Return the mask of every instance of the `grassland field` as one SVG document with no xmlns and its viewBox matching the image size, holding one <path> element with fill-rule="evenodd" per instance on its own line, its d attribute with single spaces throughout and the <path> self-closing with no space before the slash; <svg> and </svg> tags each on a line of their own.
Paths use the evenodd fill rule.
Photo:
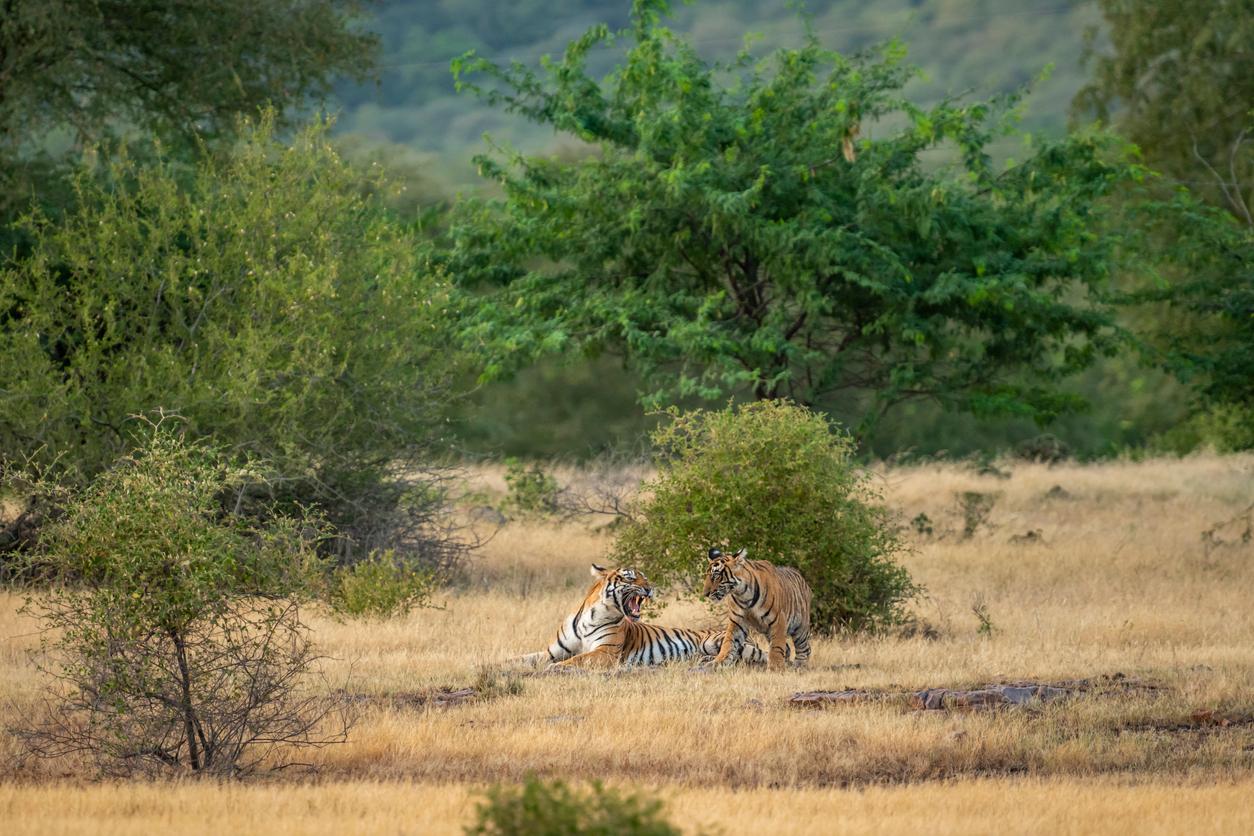
<svg viewBox="0 0 1254 836">
<path fill-rule="evenodd" d="M 615 563 L 612 537 L 597 522 L 509 521 L 473 559 L 460 581 L 437 596 L 439 606 L 386 622 L 311 618 L 332 679 L 362 697 L 362 711 L 346 742 L 299 756 L 317 768 L 244 783 L 95 781 L 84 761 L 24 759 L 16 738 L 0 731 L 0 832 L 22 833 L 458 833 L 470 820 L 482 787 L 535 773 L 658 793 L 672 821 L 685 828 L 737 833 L 1254 833 L 1254 456 L 1199 457 L 1062 465 L 1000 463 L 1000 473 L 982 473 L 962 464 L 881 468 L 876 477 L 910 544 L 901 559 L 928 593 L 915 604 L 916 629 L 882 635 L 818 639 L 809 668 L 774 674 L 756 669 L 694 670 L 692 664 L 605 674 L 520 676 L 494 670 L 498 662 L 543 647 L 589 585 L 588 563 Z M 851 688 L 905 690 L 1027 680 L 1043 682 L 1116 675 L 1148 686 L 1005 710 L 919 711 L 888 701 L 809 710 L 788 703 L 794 692 Z M 34 713 L 40 685 L 27 657 L 36 644 L 35 625 L 17 613 L 18 597 L 0 597 L 0 726 L 9 727 Z M 718 616 L 705 606 L 664 588 L 660 623 L 714 625 Z M 476 684 L 482 697 L 443 707 L 407 698 Z M 472 473 L 480 494 L 503 496 L 502 473 L 486 467 Z M 971 528 L 970 492 L 991 496 L 991 510 Z M 921 513 L 931 522 L 931 534 L 911 524 Z M 559 481 L 587 477 L 559 469 Z"/>
</svg>

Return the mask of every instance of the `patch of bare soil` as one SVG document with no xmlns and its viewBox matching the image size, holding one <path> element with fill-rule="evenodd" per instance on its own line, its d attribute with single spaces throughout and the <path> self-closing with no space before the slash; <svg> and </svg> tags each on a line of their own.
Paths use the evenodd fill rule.
<svg viewBox="0 0 1254 836">
<path fill-rule="evenodd" d="M 343 700 L 354 705 L 409 710 L 428 707 L 439 708 L 447 708 L 461 705 L 475 701 L 483 697 L 478 689 L 470 687 L 455 689 L 430 689 L 430 690 L 377 695 L 369 694 L 342 694 Z"/>
<path fill-rule="evenodd" d="M 854 689 L 800 692 L 794 694 L 789 701 L 792 705 L 805 708 L 821 708 L 875 702 L 882 702 L 901 706 L 909 709 L 930 711 L 992 709 L 1039 704 L 1084 695 L 1159 691 L 1161 686 L 1119 673 L 1111 675 L 1046 683 L 1025 681 L 996 683 L 969 689 L 938 687 L 912 691 L 883 689 L 879 690 Z"/>
<path fill-rule="evenodd" d="M 1166 720 L 1153 720 L 1129 723 L 1119 726 L 1119 732 L 1142 732 L 1193 733 L 1204 734 L 1246 728 L 1254 728 L 1254 712 L 1224 711 L 1203 708 L 1195 710 L 1186 717 Z"/>
</svg>

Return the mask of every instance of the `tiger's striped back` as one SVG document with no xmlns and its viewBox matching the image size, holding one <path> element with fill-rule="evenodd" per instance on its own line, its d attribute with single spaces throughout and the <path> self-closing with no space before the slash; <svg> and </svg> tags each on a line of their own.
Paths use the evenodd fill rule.
<svg viewBox="0 0 1254 836">
<path fill-rule="evenodd" d="M 521 661 L 533 664 L 545 661 L 560 667 L 586 666 L 607 667 L 618 665 L 651 665 L 718 654 L 721 647 L 722 630 L 699 631 L 686 628 L 647 624 L 639 622 L 640 602 L 653 596 L 653 588 L 642 574 L 633 569 L 605 569 L 594 564 L 592 571 L 595 581 L 579 607 L 564 619 L 548 651 L 524 656 Z M 746 662 L 765 663 L 766 657 L 757 646 L 750 644 L 740 652 Z"/>
<path fill-rule="evenodd" d="M 715 657 L 721 648 L 723 629 L 699 631 L 685 628 L 630 622 L 626 626 L 620 663 L 627 665 L 650 665 L 705 656 Z M 767 658 L 756 645 L 747 645 L 742 654 L 745 661 L 764 663 Z"/>
</svg>

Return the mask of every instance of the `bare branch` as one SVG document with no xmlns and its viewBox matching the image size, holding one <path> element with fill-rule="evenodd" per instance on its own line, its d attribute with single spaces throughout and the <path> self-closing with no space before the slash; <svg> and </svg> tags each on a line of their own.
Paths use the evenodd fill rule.
<svg viewBox="0 0 1254 836">
<path fill-rule="evenodd" d="M 1240 192 L 1240 186 L 1235 177 L 1235 168 L 1233 168 L 1233 182 L 1228 182 L 1211 164 L 1200 152 L 1195 135 L 1192 144 L 1192 154 L 1210 173 L 1214 178 L 1217 185 L 1235 213 L 1243 216 L 1247 224 L 1254 226 L 1254 220 Z M 1245 131 L 1243 130 L 1234 144 L 1233 151 L 1234 156 L 1244 138 Z M 1230 167 L 1234 166 L 1234 158 L 1230 158 Z"/>
<path fill-rule="evenodd" d="M 1239 176 L 1237 172 L 1237 158 L 1241 147 L 1245 141 L 1250 128 L 1246 126 L 1238 135 L 1231 145 L 1229 157 L 1229 170 L 1238 209 L 1245 219 L 1248 226 L 1254 227 L 1254 219 L 1249 206 L 1245 199 Z"/>
</svg>

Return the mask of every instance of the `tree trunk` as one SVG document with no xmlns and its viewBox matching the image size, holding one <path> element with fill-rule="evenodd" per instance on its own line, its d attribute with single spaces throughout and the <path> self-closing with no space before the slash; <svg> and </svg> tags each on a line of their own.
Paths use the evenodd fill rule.
<svg viewBox="0 0 1254 836">
<path fill-rule="evenodd" d="M 197 727 L 195 715 L 192 703 L 189 668 L 187 662 L 186 649 L 182 635 L 176 630 L 170 629 L 169 634 L 173 642 L 181 678 L 181 703 L 189 753 L 189 758 L 193 771 L 199 771 L 202 767 L 201 758 L 197 740 Z"/>
</svg>

